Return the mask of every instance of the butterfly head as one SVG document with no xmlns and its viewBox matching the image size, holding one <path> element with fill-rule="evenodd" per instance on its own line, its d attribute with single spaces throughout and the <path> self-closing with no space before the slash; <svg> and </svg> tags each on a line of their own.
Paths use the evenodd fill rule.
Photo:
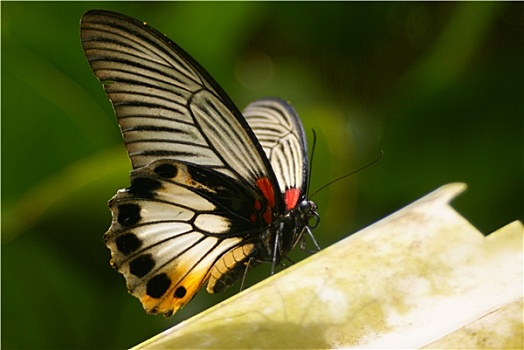
<svg viewBox="0 0 524 350">
<path fill-rule="evenodd" d="M 302 219 L 305 225 L 311 229 L 316 228 L 320 222 L 320 218 L 317 211 L 318 208 L 315 202 L 305 199 L 298 204 L 297 208 L 297 212 L 298 216 Z"/>
</svg>

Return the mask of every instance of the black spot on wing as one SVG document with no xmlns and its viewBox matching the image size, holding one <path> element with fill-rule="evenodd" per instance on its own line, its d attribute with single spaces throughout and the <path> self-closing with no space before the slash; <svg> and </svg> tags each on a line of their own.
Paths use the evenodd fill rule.
<svg viewBox="0 0 524 350">
<path fill-rule="evenodd" d="M 185 287 L 181 286 L 179 287 L 178 287 L 174 293 L 174 297 L 177 298 L 182 298 L 186 295 L 187 291 Z"/>
<path fill-rule="evenodd" d="M 171 285 L 171 281 L 166 273 L 162 273 L 155 276 L 148 281 L 146 289 L 146 294 L 154 298 L 159 298 L 163 296 L 167 291 Z"/>
<path fill-rule="evenodd" d="M 118 214 L 117 219 L 118 223 L 122 225 L 127 227 L 135 225 L 139 222 L 141 218 L 140 213 L 140 206 L 136 204 L 122 204 L 118 206 Z"/>
<path fill-rule="evenodd" d="M 178 172 L 178 168 L 177 167 L 173 165 L 168 163 L 165 163 L 155 167 L 154 171 L 160 176 L 166 178 L 175 178 Z"/>
<path fill-rule="evenodd" d="M 142 241 L 133 233 L 126 233 L 116 238 L 116 244 L 117 248 L 122 254 L 127 255 L 135 251 L 141 247 L 142 243 Z"/>
<path fill-rule="evenodd" d="M 151 254 L 147 254 L 145 255 L 141 255 L 134 259 L 130 262 L 129 267 L 130 273 L 140 278 L 143 277 L 152 270 L 155 265 L 155 262 Z"/>
<path fill-rule="evenodd" d="M 127 190 L 128 193 L 134 195 L 138 197 L 147 198 L 152 198 L 155 196 L 155 192 L 163 186 L 159 181 L 151 178 L 143 177 L 138 177 L 136 178 L 132 178 L 131 185 Z"/>
<path fill-rule="evenodd" d="M 171 308 L 170 310 L 165 311 L 163 314 L 164 317 L 167 318 L 168 318 L 172 316 L 174 312 Z"/>
</svg>

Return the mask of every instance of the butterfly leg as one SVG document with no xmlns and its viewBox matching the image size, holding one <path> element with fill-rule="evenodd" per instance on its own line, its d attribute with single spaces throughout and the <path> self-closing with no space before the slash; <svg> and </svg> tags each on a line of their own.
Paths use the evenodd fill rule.
<svg viewBox="0 0 524 350">
<path fill-rule="evenodd" d="M 308 233 L 308 235 L 311 239 L 316 249 L 317 250 L 311 250 L 307 249 L 305 241 L 305 235 L 302 234 L 301 244 L 300 246 L 301 250 L 305 251 L 309 253 L 315 253 L 321 250 L 321 249 L 314 236 L 310 227 L 309 226 L 305 226 L 304 230 Z"/>
<path fill-rule="evenodd" d="M 251 262 L 255 259 L 252 257 L 250 258 L 249 258 L 245 264 L 245 269 L 242 278 L 241 282 L 240 291 L 239 292 L 243 290 L 246 278 L 249 270 L 251 266 Z"/>
<path fill-rule="evenodd" d="M 279 262 L 277 258 L 279 255 L 279 243 L 281 240 L 281 234 L 283 230 L 283 223 L 281 223 L 279 228 L 275 231 L 275 237 L 273 245 L 272 259 L 271 274 L 272 276 L 275 272 L 276 266 L 277 266 Z"/>
</svg>

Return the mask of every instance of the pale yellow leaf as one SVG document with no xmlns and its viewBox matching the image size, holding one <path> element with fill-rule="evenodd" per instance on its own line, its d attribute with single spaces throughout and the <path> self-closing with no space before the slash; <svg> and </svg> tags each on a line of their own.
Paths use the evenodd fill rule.
<svg viewBox="0 0 524 350">
<path fill-rule="evenodd" d="M 449 205 L 449 201 L 465 189 L 465 184 L 456 183 L 444 186 L 399 211 L 297 264 L 139 345 L 134 349 L 217 348 L 231 349 L 392 348 L 456 348 L 460 347 L 497 348 L 522 344 L 523 250 L 523 228 L 521 222 L 514 222 L 488 236 L 483 235 Z"/>
</svg>

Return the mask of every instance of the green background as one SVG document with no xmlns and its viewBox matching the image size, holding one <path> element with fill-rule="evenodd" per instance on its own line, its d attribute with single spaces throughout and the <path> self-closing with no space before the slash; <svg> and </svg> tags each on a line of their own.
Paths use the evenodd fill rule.
<svg viewBox="0 0 524 350">
<path fill-rule="evenodd" d="M 223 295 L 209 295 L 203 291 L 184 309 L 169 320 L 145 314 L 138 300 L 127 294 L 123 277 L 109 266 L 109 253 L 101 238 L 111 221 L 106 202 L 119 189 L 127 186 L 130 167 L 108 99 L 87 65 L 79 40 L 79 17 L 91 8 L 114 9 L 148 22 L 187 50 L 216 78 L 240 108 L 258 97 L 274 95 L 290 101 L 301 116 L 309 136 L 314 128 L 318 135 L 311 186 L 311 192 L 335 178 L 368 164 L 383 150 L 385 155 L 378 163 L 314 195 L 323 221 L 314 234 L 324 248 L 448 182 L 467 182 L 469 190 L 454 202 L 454 206 L 485 235 L 522 216 L 523 183 L 524 49 L 523 3 L 323 3 L 92 2 L 1 2 L 2 96 L 2 348 L 120 348 L 132 346 L 239 291 L 238 283 Z M 267 266 L 250 273 L 248 286 L 268 275 Z M 295 260 L 305 254 L 294 253 Z"/>
</svg>

